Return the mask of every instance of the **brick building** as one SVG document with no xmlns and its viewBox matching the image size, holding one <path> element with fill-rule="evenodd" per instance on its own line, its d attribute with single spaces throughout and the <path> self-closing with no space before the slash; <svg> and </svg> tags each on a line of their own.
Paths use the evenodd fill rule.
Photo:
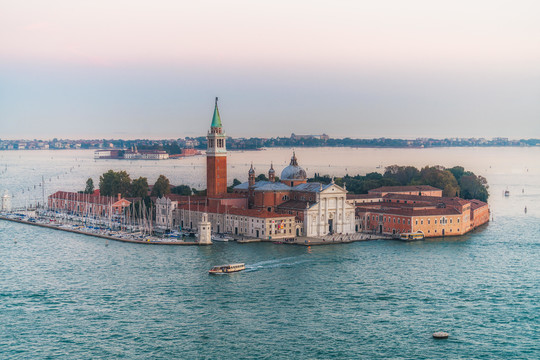
<svg viewBox="0 0 540 360">
<path fill-rule="evenodd" d="M 392 192 L 392 187 L 385 187 L 384 191 L 385 195 L 381 195 L 380 191 L 374 192 L 372 196 L 377 201 L 369 202 L 369 195 L 360 199 L 353 199 L 356 203 L 357 231 L 393 235 L 404 233 L 423 232 L 425 237 L 433 237 L 462 235 L 489 221 L 489 208 L 488 204 L 478 200 L 466 200 L 455 197 L 408 195 L 402 187 L 396 187 L 396 192 Z M 438 194 L 438 191 L 430 190 L 434 194 Z"/>
<path fill-rule="evenodd" d="M 98 189 L 92 194 L 85 194 L 72 192 L 58 191 L 53 194 L 48 196 L 48 209 L 54 211 L 87 216 L 102 217 L 106 218 L 115 215 L 122 215 L 125 208 L 130 206 L 131 202 L 121 197 L 119 193 L 117 197 L 101 196 Z"/>
</svg>

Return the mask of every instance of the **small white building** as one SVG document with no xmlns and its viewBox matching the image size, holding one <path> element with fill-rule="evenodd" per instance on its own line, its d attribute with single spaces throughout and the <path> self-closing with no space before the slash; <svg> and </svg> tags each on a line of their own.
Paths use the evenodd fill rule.
<svg viewBox="0 0 540 360">
<path fill-rule="evenodd" d="M 173 216 L 173 210 L 178 209 L 178 201 L 174 201 L 167 197 L 162 197 L 155 200 L 156 209 L 156 227 L 163 230 L 168 230 L 173 229 L 178 226 L 177 220 Z"/>
<path fill-rule="evenodd" d="M 2 195 L 1 207 L 1 211 L 3 212 L 7 212 L 11 211 L 11 198 L 8 192 L 8 190 L 5 190 L 5 192 L 3 196 Z"/>
</svg>

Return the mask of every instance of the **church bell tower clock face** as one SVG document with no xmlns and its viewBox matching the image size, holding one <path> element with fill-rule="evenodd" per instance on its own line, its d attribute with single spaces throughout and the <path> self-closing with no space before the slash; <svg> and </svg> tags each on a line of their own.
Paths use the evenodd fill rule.
<svg viewBox="0 0 540 360">
<path fill-rule="evenodd" d="M 227 168 L 226 135 L 223 131 L 221 120 L 218 107 L 218 99 L 216 96 L 214 112 L 210 129 L 207 136 L 208 143 L 207 148 L 207 196 L 214 196 L 224 194 L 227 192 Z"/>
</svg>

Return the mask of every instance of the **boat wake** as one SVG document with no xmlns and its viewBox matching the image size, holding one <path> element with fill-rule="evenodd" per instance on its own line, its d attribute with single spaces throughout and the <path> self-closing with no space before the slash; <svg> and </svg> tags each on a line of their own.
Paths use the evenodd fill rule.
<svg viewBox="0 0 540 360">
<path fill-rule="evenodd" d="M 246 268 L 243 272 L 249 272 L 262 270 L 267 269 L 286 267 L 292 267 L 298 264 L 304 263 L 310 261 L 307 259 L 300 259 L 299 260 L 300 256 L 296 256 L 294 257 L 290 257 L 271 260 L 263 261 L 252 264 L 246 264 Z"/>
</svg>

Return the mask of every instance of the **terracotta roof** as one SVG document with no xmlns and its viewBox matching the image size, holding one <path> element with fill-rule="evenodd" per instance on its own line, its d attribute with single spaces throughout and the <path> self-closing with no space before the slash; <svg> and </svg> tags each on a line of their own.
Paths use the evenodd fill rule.
<svg viewBox="0 0 540 360">
<path fill-rule="evenodd" d="M 376 192 L 396 192 L 427 191 L 443 191 L 440 189 L 436 188 L 429 185 L 413 185 L 409 186 L 385 186 L 374 189 L 368 191 L 369 193 Z"/>
<path fill-rule="evenodd" d="M 347 195 L 347 199 L 353 200 L 354 199 L 374 199 L 381 198 L 381 196 L 380 195 L 370 194 L 352 194 L 348 193 Z"/>
<path fill-rule="evenodd" d="M 461 214 L 462 207 L 469 204 L 473 205 L 471 201 L 455 197 L 434 197 L 411 195 L 388 194 L 383 197 L 385 199 L 390 199 L 405 200 L 409 201 L 408 203 L 400 202 L 365 203 L 357 206 L 357 212 L 373 212 L 409 216 L 451 215 L 456 214 Z M 414 200 L 417 203 L 410 203 Z M 477 205 L 479 207 L 484 205 Z"/>
<path fill-rule="evenodd" d="M 417 203 L 426 203 L 433 204 L 444 203 L 448 205 L 458 205 L 462 206 L 471 202 L 457 197 L 448 197 L 426 196 L 413 195 L 399 194 L 387 194 L 383 196 L 383 199 L 389 199 L 406 200 L 417 201 Z"/>
<path fill-rule="evenodd" d="M 475 210 L 482 207 L 487 206 L 488 204 L 479 200 L 475 199 L 470 199 L 472 200 L 469 200 L 471 204 L 471 210 Z"/>
<path fill-rule="evenodd" d="M 188 203 L 188 201 L 193 202 L 199 203 L 200 202 L 206 201 L 206 197 L 204 196 L 189 196 L 174 194 L 168 194 L 163 196 L 163 197 L 171 200 L 171 201 L 175 201 L 179 202 Z M 154 203 L 157 199 L 157 196 L 153 196 L 151 198 Z"/>
<path fill-rule="evenodd" d="M 48 198 L 52 199 L 67 200 L 81 202 L 85 202 L 90 204 L 113 205 L 119 201 L 116 197 L 104 196 L 91 194 L 87 194 L 72 192 L 58 191 L 48 196 Z M 120 199 L 127 201 L 128 203 L 130 202 L 124 199 Z"/>
<path fill-rule="evenodd" d="M 304 210 L 310 207 L 316 203 L 313 202 L 293 200 L 289 200 L 277 206 L 278 209 L 283 209 L 300 210 Z"/>
<path fill-rule="evenodd" d="M 420 209 L 412 207 L 390 208 L 383 207 L 379 208 L 357 207 L 356 214 L 369 212 L 372 213 L 393 215 L 402 216 L 429 216 L 452 215 L 458 215 L 462 213 L 454 207 L 440 208 L 433 208 L 429 209 L 423 208 Z"/>
<path fill-rule="evenodd" d="M 245 194 L 233 193 L 226 193 L 224 194 L 214 195 L 210 197 L 209 195 L 208 198 L 209 199 L 243 199 L 247 196 Z"/>
<path fill-rule="evenodd" d="M 244 209 L 236 207 L 223 205 L 218 207 L 216 206 L 186 205 L 182 205 L 177 208 L 181 209 L 201 212 L 214 213 L 234 215 L 254 217 L 261 218 L 270 218 L 295 217 L 292 215 L 280 214 L 273 212 L 269 212 L 264 210 L 250 209 Z"/>
</svg>

